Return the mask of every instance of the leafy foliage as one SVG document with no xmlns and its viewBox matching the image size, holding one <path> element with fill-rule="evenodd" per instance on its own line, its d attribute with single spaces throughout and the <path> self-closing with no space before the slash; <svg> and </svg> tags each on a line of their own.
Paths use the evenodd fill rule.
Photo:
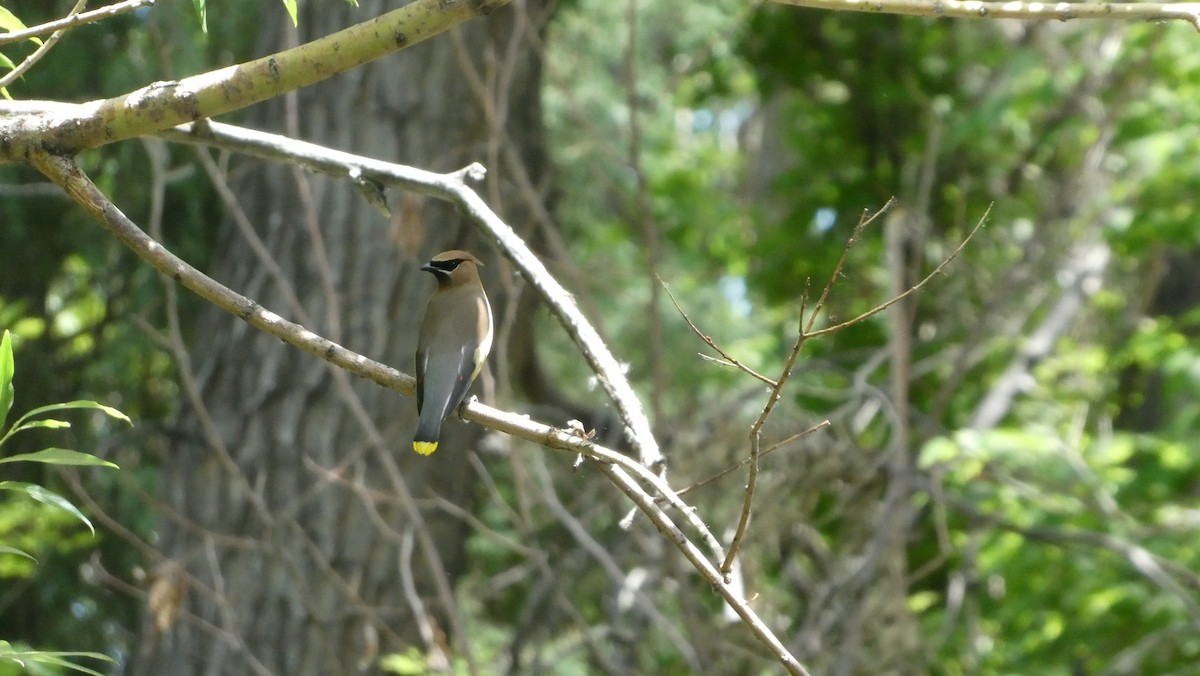
<svg viewBox="0 0 1200 676">
<path fill-rule="evenodd" d="M 773 377 L 795 334 L 801 295 L 825 281 L 860 215 L 898 197 L 896 219 L 856 242 L 822 323 L 854 317 L 941 263 L 991 204 L 990 225 L 946 273 L 899 311 L 912 319 L 901 337 L 890 313 L 805 345 L 800 369 L 765 437 L 772 444 L 827 418 L 831 427 L 766 457 L 744 573 L 758 607 L 819 665 L 855 651 L 853 610 L 870 622 L 885 577 L 862 572 L 880 541 L 895 478 L 911 478 L 911 525 L 902 535 L 900 593 L 922 636 L 917 658 L 930 673 L 1184 673 L 1197 662 L 1197 501 L 1200 355 L 1193 283 L 1165 292 L 1167 277 L 1195 259 L 1199 50 L 1186 27 L 968 22 L 840 14 L 731 2 L 634 4 L 574 0 L 562 4 L 546 38 L 544 106 L 558 179 L 563 257 L 579 264 L 564 274 L 612 340 L 653 409 L 677 485 L 706 479 L 746 456 L 746 428 L 763 404 L 763 384 L 695 355 L 706 350 L 659 289 L 660 275 L 699 327 L 747 365 Z M 698 663 L 729 674 L 762 669 L 732 632 L 711 639 L 718 601 L 666 561 L 644 561 L 610 494 L 564 467 L 519 457 L 493 471 L 470 544 L 472 565 L 458 589 L 479 658 L 500 660 L 534 642 L 537 666 L 583 673 L 610 660 L 649 672 L 680 672 Z M 5 241 L 38 264 L 0 268 L 0 323 L 30 340 L 29 366 L 70 400 L 78 390 L 122 392 L 124 409 L 161 420 L 179 398 L 170 361 L 129 319 L 160 325 L 157 279 L 127 263 L 119 248 L 49 200 L 5 200 L 6 223 L 53 223 L 73 238 L 47 237 L 44 227 L 14 228 Z M 44 70 L 55 76 L 23 83 L 34 95 L 87 97 L 115 93 L 165 76 L 150 67 L 150 54 L 187 43 L 179 21 L 115 28 Z M 27 575 L 36 539 L 68 544 L 82 512 L 52 499 L 36 482 L 12 480 L 0 488 L 30 499 L 0 513 L 1 559 Z M 182 187 L 167 191 L 171 248 L 203 263 L 214 249 L 206 193 Z M 88 167 L 131 213 L 148 211 L 142 180 L 153 168 L 131 144 L 94 153 Z M 538 347 L 540 361 L 581 400 L 600 405 L 569 345 L 547 323 Z M 233 22 L 175 65 L 192 72 L 252 41 L 253 21 Z M 698 486 L 692 494 L 705 517 L 724 525 L 740 509 L 740 478 Z M 1098 247 L 1112 259 L 1082 290 L 1063 329 L 1036 341 L 1063 311 L 1077 262 Z M 653 581 L 635 591 L 668 621 L 644 621 L 630 639 L 621 620 L 637 612 L 615 600 L 636 579 Z M 995 423 L 981 424 L 979 412 L 1004 382 L 1017 382 Z M 387 657 L 382 668 L 418 674 L 429 666 L 417 650 Z M 72 452 L 43 448 L 0 459 L 87 463 Z M 32 412 L 19 418 L 9 433 L 61 425 Z M 12 387 L 0 387 L 0 427 L 12 406 Z M 0 353 L 0 385 L 12 379 L 12 360 Z M 892 469 L 901 438 L 912 466 Z M 892 637 L 878 633 L 868 647 L 884 652 Z M 135 476 L 152 486 L 152 460 Z M 206 2 L 194 1 L 206 31 Z M 906 235 L 890 247 L 888 227 Z"/>
<path fill-rule="evenodd" d="M 559 15 L 553 35 L 570 47 L 550 57 L 551 81 L 560 68 L 572 82 L 547 93 L 554 148 L 569 185 L 607 186 L 565 196 L 564 221 L 583 266 L 604 267 L 582 295 L 649 306 L 650 294 L 628 285 L 649 263 L 639 218 L 660 230 L 666 252 L 656 266 L 700 328 L 748 364 L 771 375 L 794 330 L 796 302 L 807 281 L 823 284 L 859 215 L 894 197 L 924 218 L 908 248 L 910 283 L 944 259 L 991 203 L 990 224 L 952 267 L 915 299 L 909 408 L 920 460 L 909 601 L 928 640 L 929 667 L 938 673 L 1116 671 L 1171 672 L 1194 662 L 1196 645 L 1184 628 L 1194 619 L 1194 528 L 1196 460 L 1183 451 L 1198 432 L 1193 331 L 1138 305 L 1147 289 L 1137 275 L 1167 248 L 1195 246 L 1185 194 L 1197 175 L 1186 157 L 1196 137 L 1188 99 L 1196 63 L 1193 35 L 1181 27 L 1013 25 L 844 14 L 766 6 L 746 16 L 721 5 L 708 6 L 721 20 L 663 21 L 668 5 L 645 11 L 638 26 L 672 24 L 672 37 L 655 53 L 648 28 L 635 44 L 588 40 L 588 25 L 622 26 L 624 7 L 599 8 L 582 1 Z M 806 345 L 793 403 L 846 429 L 771 463 L 755 515 L 759 587 L 785 617 L 812 615 L 802 591 L 791 586 L 797 567 L 818 578 L 863 554 L 860 524 L 874 520 L 867 497 L 882 481 L 861 471 L 886 457 L 893 427 L 867 388 L 889 389 L 884 351 L 895 337 L 886 316 Z M 604 313 L 636 368 L 647 358 L 648 315 L 666 324 L 672 407 L 661 427 L 706 440 L 700 447 L 675 448 L 673 472 L 701 478 L 726 465 L 745 441 L 716 430 L 745 425 L 757 409 L 714 407 L 706 383 L 728 396 L 745 382 L 694 357 L 703 347 L 667 308 L 663 314 Z M 1056 281 L 1094 238 L 1103 238 L 1118 256 L 1078 317 L 1031 368 L 1000 425 L 972 431 L 969 423 L 1038 327 L 1056 314 Z M 854 316 L 889 296 L 885 233 L 873 229 L 852 249 L 847 273 L 835 289 L 827 322 Z M 631 135 L 628 101 L 641 105 L 642 164 L 652 217 L 619 206 L 637 202 L 632 156 L 610 143 Z M 722 109 L 753 111 L 731 147 L 678 124 L 679 119 L 716 119 Z M 737 47 L 710 63 L 685 47 L 693 36 L 712 35 L 717 24 Z M 1162 417 L 1147 430 L 1112 429 L 1147 400 Z M 740 315 L 722 307 L 721 274 L 738 280 Z M 630 54 L 638 54 L 636 88 L 657 92 L 652 105 L 628 96 Z M 795 548 L 825 552 L 778 566 L 767 562 Z M 814 545 L 785 535 L 797 520 L 812 525 Z M 732 513 L 731 499 L 700 501 L 709 514 Z"/>
<path fill-rule="evenodd" d="M 21 563 L 36 563 L 34 556 L 23 549 L 7 543 L 23 530 L 31 530 L 34 541 L 44 545 L 49 534 L 49 542 L 62 546 L 70 541 L 65 535 L 55 532 L 52 519 L 47 523 L 37 523 L 42 515 L 37 509 L 29 512 L 7 508 L 0 510 L 0 570 L 0 578 L 27 575 L 29 571 L 4 564 L 13 556 L 21 557 Z M 50 652 L 18 648 L 6 641 L 0 641 L 0 665 L 6 662 L 22 667 L 30 665 L 48 665 L 96 675 L 100 673 L 75 661 L 79 657 L 113 661 L 104 654 L 86 652 Z M 128 423 L 130 419 L 115 409 L 90 401 L 81 400 L 35 408 L 16 420 L 0 438 L 0 448 L 16 433 L 39 428 L 63 429 L 71 426 L 65 421 L 37 417 L 50 412 L 71 409 L 94 409 Z M 18 481 L 0 481 L 0 494 L 15 493 L 62 512 L 85 524 L 94 536 L 96 531 L 88 518 L 68 500 L 38 484 Z M 99 466 L 116 468 L 115 464 L 85 453 L 61 448 L 48 448 L 34 452 L 0 457 L 0 463 L 31 462 L 55 465 Z M 5 330 L 0 338 L 0 429 L 14 401 L 14 359 L 11 333 Z"/>
</svg>

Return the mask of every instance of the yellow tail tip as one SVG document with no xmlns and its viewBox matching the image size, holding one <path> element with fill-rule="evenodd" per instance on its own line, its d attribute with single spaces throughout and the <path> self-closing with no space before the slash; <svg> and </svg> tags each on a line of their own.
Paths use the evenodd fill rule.
<svg viewBox="0 0 1200 676">
<path fill-rule="evenodd" d="M 438 442 L 413 441 L 413 450 L 419 454 L 426 456 L 431 455 L 438 447 Z"/>
</svg>

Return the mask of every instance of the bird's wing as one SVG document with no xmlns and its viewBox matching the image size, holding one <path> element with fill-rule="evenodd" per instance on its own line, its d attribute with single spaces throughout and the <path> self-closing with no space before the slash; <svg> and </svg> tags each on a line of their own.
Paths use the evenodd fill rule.
<svg viewBox="0 0 1200 676">
<path fill-rule="evenodd" d="M 465 397 L 466 393 L 472 382 L 477 371 L 476 358 L 476 351 L 473 346 L 463 346 L 460 355 L 459 366 L 443 417 L 456 409 Z"/>
<path fill-rule="evenodd" d="M 425 375 L 428 356 L 425 350 L 419 349 L 415 356 L 416 386 L 416 391 L 418 414 L 422 410 L 424 402 L 425 379 Z"/>
<path fill-rule="evenodd" d="M 422 410 L 422 418 L 443 419 L 453 411 L 462 401 L 471 383 L 475 366 L 473 346 L 467 346 L 448 352 L 443 352 L 435 345 L 430 350 L 426 365 L 422 388 L 419 388 L 419 406 L 427 405 L 433 407 L 428 411 Z"/>
</svg>

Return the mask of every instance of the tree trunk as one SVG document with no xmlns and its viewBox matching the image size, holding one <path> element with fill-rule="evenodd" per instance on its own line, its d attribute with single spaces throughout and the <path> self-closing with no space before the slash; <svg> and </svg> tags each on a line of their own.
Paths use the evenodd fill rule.
<svg viewBox="0 0 1200 676">
<path fill-rule="evenodd" d="M 321 361 L 268 337 L 231 316 L 209 309 L 197 319 L 188 340 L 199 403 L 187 401 L 179 422 L 183 437 L 163 467 L 158 584 L 185 593 L 181 614 L 164 630 L 156 629 L 150 613 L 133 672 L 148 674 L 337 674 L 378 671 L 378 656 L 412 645 L 434 655 L 455 635 L 453 606 L 446 592 L 464 567 L 465 524 L 436 507 L 435 496 L 468 508 L 475 478 L 466 459 L 481 437 L 479 428 L 449 420 L 438 453 L 424 459 L 410 450 L 416 402 L 366 382 L 353 382 Z M 232 221 L 223 224 L 212 276 L 270 309 L 363 354 L 411 373 L 418 323 L 435 280 L 418 269 L 434 252 L 465 247 L 485 259 L 484 278 L 499 323 L 512 299 L 501 279 L 505 265 L 448 205 L 409 194 L 389 195 L 391 222 L 366 202 L 349 183 L 258 162 L 240 162 L 229 179 L 270 261 Z M 442 172 L 483 160 L 491 171 L 485 197 L 519 229 L 527 220 L 520 204 L 506 208 L 507 189 L 500 185 L 497 147 L 513 148 L 536 185 L 544 172 L 539 101 L 540 61 L 529 40 L 545 21 L 530 18 L 526 2 L 509 9 L 297 94 L 298 134 L 302 140 Z M 280 12 L 263 20 L 258 55 L 286 48 L 391 9 L 379 0 L 361 0 L 359 9 L 342 2 L 304 3 L 298 40 Z M 286 132 L 286 102 L 279 98 L 255 109 L 250 126 Z M 502 360 L 505 346 L 499 342 L 492 353 Z"/>
</svg>

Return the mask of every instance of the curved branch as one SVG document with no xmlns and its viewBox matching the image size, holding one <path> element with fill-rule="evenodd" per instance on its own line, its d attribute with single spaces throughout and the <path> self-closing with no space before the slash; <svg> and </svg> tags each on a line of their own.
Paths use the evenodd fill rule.
<svg viewBox="0 0 1200 676">
<path fill-rule="evenodd" d="M 470 217 L 517 268 L 538 293 L 578 347 L 611 400 L 629 431 L 628 435 L 643 464 L 648 467 L 661 467 L 663 458 L 644 410 L 623 369 L 596 330 L 579 309 L 568 291 L 563 288 L 522 240 L 465 181 L 481 179 L 485 170 L 477 163 L 451 174 L 440 174 L 342 152 L 272 134 L 214 122 L 203 122 L 165 131 L 159 135 L 170 140 L 218 146 L 282 162 L 298 163 L 320 172 L 357 181 L 366 180 L 386 186 L 396 186 L 454 202 Z"/>
<path fill-rule="evenodd" d="M 284 163 L 297 164 L 328 175 L 387 186 L 398 187 L 456 203 L 515 265 L 543 299 L 580 350 L 617 409 L 644 467 L 661 468 L 664 460 L 640 402 L 614 355 L 566 291 L 518 236 L 465 181 L 481 179 L 486 169 L 476 163 L 451 174 L 442 174 L 365 157 L 274 134 L 206 120 L 161 131 L 156 135 L 172 141 L 218 147 Z M 83 105 L 33 101 L 27 102 L 0 102 L 0 112 L 68 115 Z M 724 557 L 723 548 L 702 521 L 685 511 L 685 518 L 694 526 L 717 557 Z M 346 369 L 352 366 L 326 357 L 323 345 L 310 348 L 297 345 Z M 239 312 L 190 287 L 193 291 L 240 317 Z M 232 308 L 245 307 L 241 300 L 231 299 Z M 411 382 L 399 391 L 412 395 Z M 331 342 L 335 354 L 345 349 Z M 674 499 L 675 492 L 668 490 L 668 502 Z M 377 380 L 381 385 L 393 387 L 389 382 Z M 410 378 L 394 370 L 397 377 Z M 266 325 L 253 324 L 265 330 Z"/>
<path fill-rule="evenodd" d="M 85 175 L 72 158 L 43 153 L 31 156 L 31 163 L 104 224 L 107 229 L 144 260 L 205 299 L 262 330 L 360 376 L 411 396 L 414 390 L 414 378 L 347 349 L 269 311 L 251 299 L 225 287 L 173 254 L 144 232 L 103 195 L 97 186 Z M 724 582 L 723 577 L 633 477 L 648 482 L 682 508 L 680 512 L 695 519 L 694 511 L 680 500 L 653 472 L 616 451 L 599 446 L 573 433 L 531 421 L 528 417 L 503 411 L 472 401 L 459 409 L 464 419 L 547 447 L 584 455 L 644 512 L 659 531 L 671 541 L 791 674 L 809 674 L 740 595 L 734 585 Z M 442 176 L 443 181 L 453 181 L 454 175 Z M 464 192 L 475 194 L 464 186 Z"/>
</svg>

